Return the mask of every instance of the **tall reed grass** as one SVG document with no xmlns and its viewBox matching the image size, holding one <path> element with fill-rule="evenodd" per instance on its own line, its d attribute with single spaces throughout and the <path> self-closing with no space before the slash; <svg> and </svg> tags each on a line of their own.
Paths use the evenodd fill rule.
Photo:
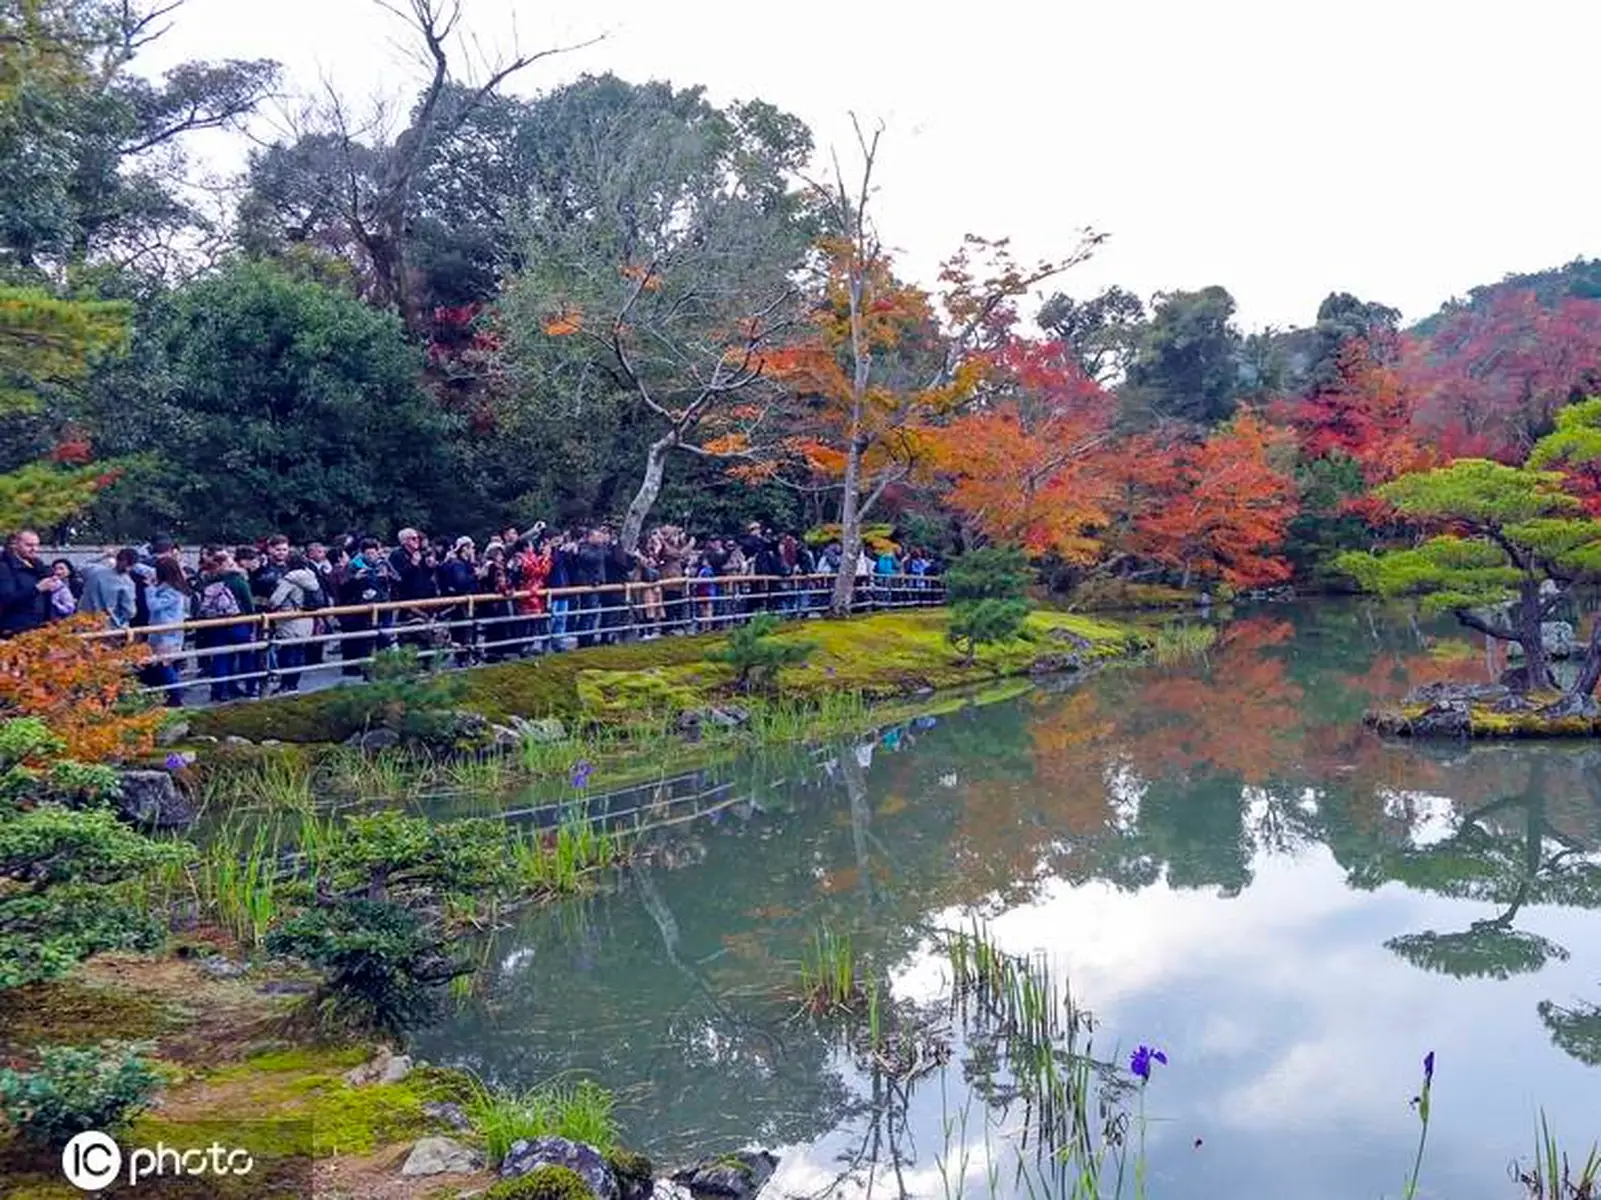
<svg viewBox="0 0 1601 1200">
<path fill-rule="evenodd" d="M 465 1105 L 465 1113 L 482 1140 L 485 1154 L 492 1164 L 499 1164 L 517 1141 L 555 1135 L 591 1145 L 605 1151 L 615 1148 L 620 1128 L 615 1117 L 615 1097 L 608 1091 L 589 1079 L 572 1082 L 552 1082 L 521 1092 L 491 1088 L 479 1080 Z"/>
</svg>

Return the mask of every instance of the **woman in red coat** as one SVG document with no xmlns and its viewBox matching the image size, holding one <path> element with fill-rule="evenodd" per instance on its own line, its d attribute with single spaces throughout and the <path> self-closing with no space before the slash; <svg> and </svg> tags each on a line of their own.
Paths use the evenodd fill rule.
<svg viewBox="0 0 1601 1200">
<path fill-rule="evenodd" d="M 520 540 L 513 562 L 516 578 L 516 612 L 529 619 L 525 632 L 534 639 L 533 644 L 536 653 L 544 650 L 546 598 L 543 592 L 550 574 L 552 559 L 543 543 L 536 544 L 525 538 Z"/>
</svg>

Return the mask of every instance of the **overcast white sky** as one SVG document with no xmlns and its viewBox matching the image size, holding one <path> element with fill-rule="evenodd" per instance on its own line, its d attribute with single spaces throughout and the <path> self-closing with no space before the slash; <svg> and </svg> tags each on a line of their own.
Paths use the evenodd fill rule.
<svg viewBox="0 0 1601 1200">
<path fill-rule="evenodd" d="M 1419 317 L 1472 285 L 1601 253 L 1601 157 L 1595 153 L 1595 50 L 1601 43 L 1601 4 L 1593 0 L 1343 0 L 996 0 L 948 6 L 902 0 L 810 0 L 799 5 L 728 0 L 601 0 L 555 6 L 546 0 L 464 0 L 466 23 L 491 51 L 517 37 L 524 48 L 607 33 L 597 47 L 535 65 L 512 90 L 536 92 L 588 71 L 706 86 L 714 102 L 759 96 L 805 118 L 822 146 L 849 147 L 848 111 L 886 122 L 876 216 L 912 276 L 924 281 L 965 232 L 1010 237 L 1026 257 L 1069 251 L 1084 224 L 1113 234 L 1102 253 L 1062 285 L 1079 296 L 1115 282 L 1141 293 L 1222 283 L 1237 297 L 1243 326 L 1307 324 L 1329 290 L 1348 290 Z M 290 84 L 310 89 L 329 76 L 348 98 L 409 97 L 421 76 L 401 44 L 405 27 L 370 0 L 188 0 L 147 66 L 189 57 L 272 57 L 285 64 Z"/>
</svg>

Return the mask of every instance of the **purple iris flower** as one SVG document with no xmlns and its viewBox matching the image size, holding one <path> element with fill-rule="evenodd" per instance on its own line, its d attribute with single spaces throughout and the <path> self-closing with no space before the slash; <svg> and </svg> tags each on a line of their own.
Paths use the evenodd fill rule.
<svg viewBox="0 0 1601 1200">
<path fill-rule="evenodd" d="M 572 769 L 570 780 L 572 788 L 576 790 L 584 790 L 587 786 L 590 777 L 592 773 L 592 764 L 587 760 L 580 760 Z"/>
<path fill-rule="evenodd" d="M 1431 1050 L 1426 1055 L 1423 1062 L 1426 1084 L 1432 1081 L 1435 1068 L 1435 1052 Z"/>
<path fill-rule="evenodd" d="M 1144 1081 L 1149 1081 L 1153 1062 L 1166 1065 L 1168 1061 L 1166 1054 L 1161 1050 L 1141 1043 L 1131 1055 L 1130 1062 L 1130 1071 Z"/>
<path fill-rule="evenodd" d="M 166 757 L 165 762 L 166 768 L 171 771 L 178 771 L 194 763 L 194 754 L 171 752 Z"/>
</svg>

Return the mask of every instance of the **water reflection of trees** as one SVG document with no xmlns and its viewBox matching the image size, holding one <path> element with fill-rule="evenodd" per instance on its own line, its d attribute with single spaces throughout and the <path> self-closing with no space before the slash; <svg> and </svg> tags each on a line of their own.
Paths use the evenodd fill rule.
<svg viewBox="0 0 1601 1200">
<path fill-rule="evenodd" d="M 761 1138 L 775 1143 L 812 1141 L 853 1112 L 864 1124 L 853 1162 L 892 1168 L 904 1146 L 904 1094 L 811 1023 L 791 1021 L 795 962 L 819 925 L 851 932 L 870 969 L 885 977 L 917 955 L 935 913 L 998 910 L 1033 899 L 1053 881 L 1102 882 L 1133 892 L 1158 882 L 1232 896 L 1248 888 L 1261 857 L 1324 846 L 1357 888 L 1392 883 L 1496 909 L 1460 931 L 1398 931 L 1391 948 L 1427 969 L 1496 975 L 1531 969 L 1565 950 L 1517 927 L 1530 904 L 1601 907 L 1601 751 L 1524 746 L 1436 750 L 1384 742 L 1360 730 L 1361 709 L 1442 672 L 1483 670 L 1450 643 L 1422 641 L 1408 626 L 1369 625 L 1355 606 L 1235 622 L 1203 659 L 1167 671 L 1112 671 L 1064 693 L 962 712 L 824 753 L 743 765 L 696 786 L 738 803 L 663 832 L 660 860 L 563 918 L 533 911 L 491 940 L 489 984 L 452 1025 L 424 1037 L 424 1055 L 477 1068 L 487 1078 L 529 1084 L 578 1065 L 625 1086 L 639 1138 L 686 1154 Z M 1539 1008 L 1555 1043 L 1581 1061 L 1601 1064 L 1601 1007 L 1576 999 Z M 975 1037 L 960 1065 L 972 1080 L 984 1079 L 983 1040 Z"/>
</svg>

